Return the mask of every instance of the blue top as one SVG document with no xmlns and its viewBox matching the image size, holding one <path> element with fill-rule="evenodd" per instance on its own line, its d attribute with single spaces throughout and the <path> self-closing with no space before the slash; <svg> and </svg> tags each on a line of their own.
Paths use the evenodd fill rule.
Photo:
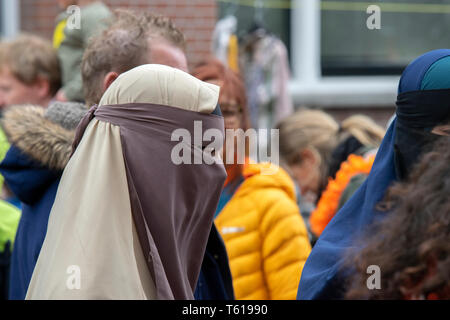
<svg viewBox="0 0 450 320">
<path fill-rule="evenodd" d="M 243 176 L 241 174 L 236 180 L 228 184 L 224 187 L 219 199 L 219 202 L 216 210 L 214 216 L 216 218 L 226 205 L 233 196 L 238 187 L 241 185 L 244 180 Z"/>
<path fill-rule="evenodd" d="M 194 294 L 194 298 L 197 300 L 234 300 L 234 293 L 231 273 L 228 260 L 227 252 L 222 238 L 213 223 L 209 236 L 199 275 Z"/>
<path fill-rule="evenodd" d="M 397 166 L 399 161 L 397 148 L 411 139 L 410 129 L 406 130 L 411 123 L 416 124 L 423 118 L 428 118 L 430 124 L 437 120 L 432 117 L 438 109 L 442 114 L 442 109 L 446 108 L 444 112 L 447 116 L 450 112 L 450 101 L 437 101 L 429 104 L 420 102 L 416 106 L 414 103 L 419 96 L 411 95 L 403 107 L 397 109 L 397 117 L 389 127 L 380 147 L 368 178 L 343 207 L 338 212 L 325 229 L 315 245 L 303 269 L 298 291 L 297 299 L 338 299 L 343 297 L 345 290 L 342 279 L 347 276 L 339 271 L 342 264 L 342 257 L 353 245 L 353 239 L 357 236 L 356 231 L 362 231 L 377 218 L 382 218 L 385 214 L 375 209 L 376 204 L 383 198 L 388 187 L 398 179 Z M 429 90 L 450 88 L 449 73 L 450 75 L 450 50 L 442 49 L 429 52 L 416 59 L 406 68 L 401 77 L 398 90 L 399 95 L 422 90 L 433 100 L 433 92 Z M 401 131 L 404 135 L 402 139 L 397 139 Z M 443 75 L 447 75 L 446 79 Z"/>
</svg>

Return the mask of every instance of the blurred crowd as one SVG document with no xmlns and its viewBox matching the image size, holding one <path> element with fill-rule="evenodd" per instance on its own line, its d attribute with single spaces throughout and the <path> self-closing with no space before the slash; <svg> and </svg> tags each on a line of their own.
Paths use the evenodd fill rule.
<svg viewBox="0 0 450 320">
<path fill-rule="evenodd" d="M 395 114 L 385 128 L 364 114 L 354 114 L 340 122 L 323 110 L 304 107 L 294 108 L 287 89 L 289 71 L 285 49 L 280 41 L 256 28 L 243 45 L 242 56 L 237 56 L 236 39 L 231 35 L 208 58 L 189 69 L 184 35 L 168 17 L 121 9 L 111 10 L 101 1 L 58 0 L 61 12 L 56 20 L 53 41 L 25 33 L 12 40 L 0 42 L 0 100 L 1 116 L 0 139 L 0 296 L 4 299 L 186 299 L 209 300 L 377 299 L 450 299 L 450 200 L 450 49 L 439 49 L 423 54 L 406 66 L 399 83 Z M 180 140 L 174 141 L 173 132 L 180 129 L 194 137 L 197 124 L 205 131 L 211 128 L 222 133 L 220 156 L 207 152 L 210 141 L 181 142 L 183 157 L 194 158 L 203 152 L 203 159 L 229 158 L 239 141 L 224 134 L 228 130 L 275 129 L 279 134 L 277 170 L 268 175 L 265 169 L 271 164 L 252 158 L 250 140 L 245 140 L 245 161 L 220 162 L 177 164 L 171 160 Z M 66 9 L 73 4 L 80 7 L 81 27 L 73 27 Z M 271 139 L 258 142 L 259 148 L 267 148 Z M 227 31 L 219 28 L 216 37 Z"/>
</svg>

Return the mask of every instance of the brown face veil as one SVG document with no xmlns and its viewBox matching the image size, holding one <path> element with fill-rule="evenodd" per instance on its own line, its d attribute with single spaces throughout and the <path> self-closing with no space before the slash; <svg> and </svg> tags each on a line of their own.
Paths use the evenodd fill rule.
<svg viewBox="0 0 450 320">
<path fill-rule="evenodd" d="M 204 151 L 212 141 L 202 142 L 203 134 L 211 128 L 222 135 L 216 136 L 215 146 L 223 146 L 223 117 L 210 113 L 216 110 L 219 88 L 203 82 L 179 70 L 159 65 L 143 65 L 121 75 L 104 94 L 98 107 L 94 106 L 80 123 L 74 143 L 74 152 L 63 174 L 49 220 L 47 233 L 27 294 L 28 299 L 192 299 L 214 214 L 226 175 L 224 167 L 213 154 Z M 183 159 L 192 159 L 180 164 L 174 160 L 174 149 L 183 145 Z M 184 134 L 183 140 L 174 137 L 173 133 L 180 129 Z M 195 159 L 203 159 L 200 164 Z"/>
</svg>

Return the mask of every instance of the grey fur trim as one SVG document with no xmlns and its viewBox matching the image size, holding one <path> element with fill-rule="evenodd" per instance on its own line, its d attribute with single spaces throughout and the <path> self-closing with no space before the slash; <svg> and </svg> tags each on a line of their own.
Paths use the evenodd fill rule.
<svg viewBox="0 0 450 320">
<path fill-rule="evenodd" d="M 46 109 L 44 117 L 48 119 L 54 123 L 60 124 L 64 128 L 68 130 L 74 130 L 88 110 L 83 104 L 75 102 L 61 102 L 55 101 Z"/>
</svg>

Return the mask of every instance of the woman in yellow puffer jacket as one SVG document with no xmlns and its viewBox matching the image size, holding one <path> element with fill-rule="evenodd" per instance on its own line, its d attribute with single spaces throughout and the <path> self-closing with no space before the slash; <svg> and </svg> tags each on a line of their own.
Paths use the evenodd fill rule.
<svg viewBox="0 0 450 320">
<path fill-rule="evenodd" d="M 283 169 L 276 167 L 275 174 L 264 174 L 267 164 L 238 164 L 235 160 L 234 164 L 225 164 L 228 175 L 216 213 L 215 223 L 224 240 L 228 255 L 236 299 L 247 299 L 264 300 L 269 299 L 282 300 L 295 299 L 303 266 L 311 250 L 306 227 L 296 203 L 295 189 L 293 181 Z M 219 101 L 225 122 L 225 129 L 247 129 L 249 123 L 246 108 L 245 89 L 239 76 L 216 60 L 212 60 L 197 67 L 193 74 L 201 80 L 211 82 L 221 86 Z M 226 160 L 226 149 L 223 156 Z"/>
</svg>

